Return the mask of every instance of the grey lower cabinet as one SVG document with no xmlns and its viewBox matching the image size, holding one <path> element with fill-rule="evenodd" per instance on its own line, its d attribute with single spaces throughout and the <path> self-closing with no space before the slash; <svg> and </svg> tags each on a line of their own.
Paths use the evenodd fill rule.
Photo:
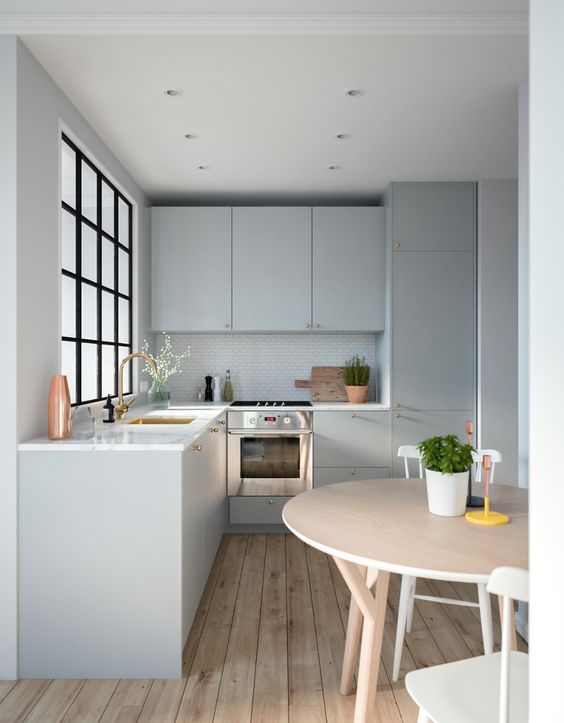
<svg viewBox="0 0 564 723">
<path fill-rule="evenodd" d="M 234 207 L 233 212 L 233 329 L 243 331 L 289 331 L 311 329 L 311 207 Z"/>
<path fill-rule="evenodd" d="M 400 445 L 417 445 L 427 437 L 450 434 L 455 434 L 465 441 L 465 421 L 473 419 L 474 412 L 470 409 L 465 411 L 399 411 L 392 414 L 392 477 L 404 477 L 404 461 L 396 455 Z M 414 466 L 412 474 L 416 471 Z"/>
<path fill-rule="evenodd" d="M 474 253 L 455 252 L 415 252 L 394 254 L 392 261 L 392 403 L 403 408 L 426 410 L 462 410 L 474 407 L 475 341 L 475 314 Z"/>
<path fill-rule="evenodd" d="M 314 467 L 352 468 L 363 467 L 389 467 L 389 411 L 315 411 L 313 419 L 314 442 Z"/>
<path fill-rule="evenodd" d="M 152 224 L 151 256 L 152 296 L 152 329 L 171 331 L 229 331 L 231 326 L 231 207 L 154 207 L 151 212 Z"/>
<path fill-rule="evenodd" d="M 292 498 L 285 496 L 266 497 L 260 496 L 238 497 L 233 496 L 229 498 L 229 520 L 231 524 L 283 524 L 282 511 L 285 504 Z"/>
<path fill-rule="evenodd" d="M 316 467 L 314 470 L 314 487 L 318 487 L 326 485 L 349 481 L 375 479 L 382 479 L 390 477 L 390 469 L 387 467 L 364 467 L 352 468 L 348 467 L 338 468 L 336 467 L 332 468 Z"/>
<path fill-rule="evenodd" d="M 392 226 L 392 248 L 393 252 L 414 251 L 473 251 L 475 246 L 476 184 L 471 182 L 400 182 L 391 184 Z"/>
<path fill-rule="evenodd" d="M 390 476 L 390 432 L 389 411 L 315 411 L 313 424 L 314 428 L 313 448 L 314 452 L 314 487 L 350 480 L 386 478 Z"/>
<path fill-rule="evenodd" d="M 383 330 L 385 326 L 385 209 L 381 207 L 314 207 L 313 212 L 313 223 L 312 230 L 313 248 L 312 325 L 314 329 L 346 331 L 374 331 Z"/>
</svg>

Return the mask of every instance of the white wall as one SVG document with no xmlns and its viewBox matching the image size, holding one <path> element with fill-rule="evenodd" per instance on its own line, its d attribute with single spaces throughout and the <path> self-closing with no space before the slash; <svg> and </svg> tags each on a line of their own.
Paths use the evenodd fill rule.
<svg viewBox="0 0 564 723">
<path fill-rule="evenodd" d="M 518 355 L 519 359 L 518 376 L 518 472 L 519 487 L 528 487 L 529 471 L 529 83 L 526 79 L 519 87 L 519 107 L 518 180 L 519 213 L 518 232 L 519 242 L 518 261 L 519 265 L 518 282 Z"/>
<path fill-rule="evenodd" d="M 3 331 L 3 348 L 0 357 L 0 377 L 4 382 L 2 406 L 4 411 L 0 417 L 0 580 L 0 679 L 16 678 L 17 670 L 17 466 L 16 444 L 17 440 L 16 358 L 17 332 L 16 301 L 17 296 L 16 279 L 17 236 L 16 217 L 16 53 L 17 49 L 15 37 L 0 37 L 0 96 L 2 100 L 0 119 L 0 238 L 2 253 L 2 282 L 0 286 L 0 324 Z"/>
<path fill-rule="evenodd" d="M 148 328 L 149 295 L 148 291 L 149 221 L 148 200 L 135 182 L 22 43 L 18 42 L 17 62 L 18 67 L 18 308 L 18 432 L 20 440 L 44 433 L 46 428 L 46 403 L 50 375 L 60 372 L 59 275 L 59 139 L 61 122 L 138 206 L 137 223 L 139 243 L 134 257 L 142 278 L 137 293 L 140 300 L 140 314 L 136 319 L 137 337 L 143 338 Z"/>
<path fill-rule="evenodd" d="M 564 597 L 564 578 L 562 571 L 564 544 L 564 477 L 562 471 L 562 443 L 564 432 L 564 215 L 562 211 L 564 187 L 564 84 L 562 78 L 564 63 L 564 3 L 560 0 L 531 0 L 530 73 L 530 478 L 530 568 L 531 572 L 530 611 L 530 721 L 561 720 L 564 636 L 561 620 Z"/>
<path fill-rule="evenodd" d="M 496 471 L 496 482 L 509 485 L 517 485 L 518 387 L 518 204 L 517 182 L 513 180 L 486 180 L 478 183 L 478 442 L 478 447 L 499 449 L 503 456 L 503 462 Z"/>
<path fill-rule="evenodd" d="M 0 360 L 0 371 L 3 382 L 3 411 L 0 424 L 0 585 L 0 679 L 17 677 L 17 442 L 46 432 L 46 405 L 50 375 L 60 372 L 59 273 L 59 139 L 61 121 L 138 205 L 137 227 L 139 242 L 135 255 L 139 312 L 135 319 L 137 338 L 144 338 L 149 327 L 149 214 L 147 198 L 122 166 L 24 46 L 14 36 L 1 36 L 0 41 L 0 92 L 2 99 L 0 118 L 0 229 L 3 279 L 0 285 L 0 307 L 4 344 Z"/>
</svg>

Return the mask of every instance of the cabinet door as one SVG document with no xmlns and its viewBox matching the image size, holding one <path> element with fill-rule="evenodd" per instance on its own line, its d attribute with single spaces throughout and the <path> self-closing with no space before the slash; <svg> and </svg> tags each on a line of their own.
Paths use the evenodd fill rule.
<svg viewBox="0 0 564 723">
<path fill-rule="evenodd" d="M 220 542 L 225 529 L 227 519 L 226 500 L 226 438 L 225 425 L 217 420 L 209 426 L 206 436 L 202 437 L 201 442 L 204 447 L 202 484 L 205 491 L 204 529 L 204 567 L 207 578 L 215 557 Z"/>
<path fill-rule="evenodd" d="M 311 327 L 311 209 L 306 207 L 287 208 L 247 207 L 235 207 L 233 211 L 233 328 L 239 330 L 289 331 L 302 330 Z"/>
<path fill-rule="evenodd" d="M 246 497 L 229 497 L 229 520 L 231 524 L 283 524 L 282 511 L 285 505 L 293 497 L 268 497 L 258 496 Z"/>
<path fill-rule="evenodd" d="M 389 467 L 373 468 L 369 467 L 361 468 L 346 468 L 315 468 L 313 486 L 316 487 L 348 481 L 352 481 L 389 478 L 390 472 Z"/>
<path fill-rule="evenodd" d="M 389 412 L 375 412 L 315 411 L 314 416 L 314 467 L 389 467 Z"/>
<path fill-rule="evenodd" d="M 182 461 L 182 617 L 182 642 L 185 643 L 197 609 L 207 576 L 204 561 L 204 522 L 205 490 L 203 481 L 204 475 L 204 465 L 203 452 L 197 452 L 190 446 L 183 452 Z"/>
<path fill-rule="evenodd" d="M 392 403 L 409 409 L 430 410 L 461 410 L 474 408 L 475 329 L 474 254 L 470 252 L 414 252 L 393 255 L 392 324 Z"/>
<path fill-rule="evenodd" d="M 438 435 L 455 434 L 465 442 L 465 420 L 473 420 L 473 414 L 472 410 L 460 411 L 402 411 L 394 412 L 392 416 L 392 477 L 405 477 L 403 459 L 396 456 L 399 445 L 416 445 L 428 437 Z M 418 476 L 416 462 L 413 462 L 411 474 Z"/>
<path fill-rule="evenodd" d="M 436 182 L 418 183 L 403 182 L 392 184 L 392 237 L 394 251 L 473 251 L 475 242 L 475 201 L 476 185 L 472 183 L 448 183 Z"/>
<path fill-rule="evenodd" d="M 230 328 L 231 322 L 231 209 L 219 207 L 157 207 L 152 209 L 152 328 L 156 330 L 177 331 L 223 331 Z"/>
<path fill-rule="evenodd" d="M 313 327 L 322 330 L 355 331 L 384 330 L 385 308 L 385 209 L 370 207 L 318 207 L 313 209 Z"/>
</svg>

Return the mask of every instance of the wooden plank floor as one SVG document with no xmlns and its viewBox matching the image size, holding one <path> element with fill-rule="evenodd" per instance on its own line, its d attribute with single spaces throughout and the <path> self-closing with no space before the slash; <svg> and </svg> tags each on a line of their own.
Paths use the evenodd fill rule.
<svg viewBox="0 0 564 723">
<path fill-rule="evenodd" d="M 222 540 L 189 636 L 184 655 L 184 677 L 180 680 L 106 680 L 0 681 L 0 723 L 197 723 L 345 723 L 353 720 L 354 696 L 342 697 L 338 690 L 349 601 L 350 595 L 333 561 L 325 555 L 304 545 L 292 535 L 226 535 Z M 478 610 L 417 601 L 412 632 L 406 637 L 400 682 L 390 684 L 400 579 L 393 574 L 390 585 L 379 682 L 378 708 L 381 723 L 415 723 L 418 714 L 402 682 L 406 671 L 480 654 L 482 644 Z M 477 597 L 473 586 L 421 580 L 419 592 L 471 599 Z M 500 636 L 496 599 L 493 608 L 496 647 Z M 520 649 L 527 649 L 523 641 L 519 639 Z"/>
</svg>

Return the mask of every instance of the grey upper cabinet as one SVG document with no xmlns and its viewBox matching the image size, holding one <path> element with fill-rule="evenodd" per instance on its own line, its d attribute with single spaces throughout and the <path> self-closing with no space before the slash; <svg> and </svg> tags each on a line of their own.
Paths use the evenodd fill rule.
<svg viewBox="0 0 564 723">
<path fill-rule="evenodd" d="M 313 328 L 321 330 L 356 331 L 383 330 L 385 325 L 385 209 L 372 207 L 315 207 L 313 213 Z"/>
<path fill-rule="evenodd" d="M 156 330 L 177 331 L 217 331 L 231 329 L 231 209 L 223 207 L 154 207 L 152 211 L 152 328 Z"/>
<path fill-rule="evenodd" d="M 233 329 L 247 331 L 294 331 L 311 327 L 311 207 L 234 207 L 233 212 Z"/>
<path fill-rule="evenodd" d="M 392 236 L 393 251 L 473 251 L 475 244 L 475 206 L 476 184 L 471 182 L 449 183 L 438 182 L 418 183 L 402 183 L 392 183 Z"/>
<path fill-rule="evenodd" d="M 393 255 L 392 302 L 392 404 L 419 410 L 465 410 L 474 408 L 475 329 L 474 254 L 470 252 L 417 252 Z"/>
</svg>

